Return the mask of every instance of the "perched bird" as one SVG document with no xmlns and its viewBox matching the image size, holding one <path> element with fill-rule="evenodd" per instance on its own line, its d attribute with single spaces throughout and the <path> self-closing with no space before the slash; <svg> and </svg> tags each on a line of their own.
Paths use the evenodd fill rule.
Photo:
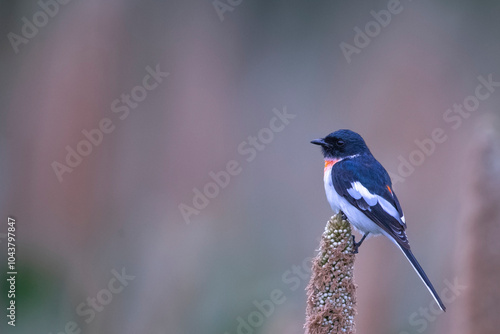
<svg viewBox="0 0 500 334">
<path fill-rule="evenodd" d="M 358 248 L 369 234 L 376 235 L 381 234 L 386 236 L 399 247 L 420 277 L 441 309 L 447 310 L 424 271 L 412 253 L 407 236 L 405 232 L 406 227 L 405 218 L 399 202 L 393 189 L 391 180 L 389 175 L 382 165 L 374 158 L 362 137 L 358 134 L 350 130 L 343 129 L 334 132 L 323 138 L 311 141 L 312 144 L 321 145 L 325 161 L 324 174 L 324 184 L 326 195 L 331 207 L 335 213 L 342 211 L 354 227 L 364 235 L 357 244 L 353 235 L 354 253 L 358 253 Z"/>
</svg>

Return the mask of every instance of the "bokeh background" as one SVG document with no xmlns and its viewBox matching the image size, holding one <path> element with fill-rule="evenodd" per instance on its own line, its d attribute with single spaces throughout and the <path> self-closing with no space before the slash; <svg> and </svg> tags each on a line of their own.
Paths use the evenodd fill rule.
<svg viewBox="0 0 500 334">
<path fill-rule="evenodd" d="M 368 239 L 356 259 L 358 314 L 355 319 L 358 333 L 497 333 L 499 253 L 496 235 L 500 237 L 498 122 L 500 87 L 459 123 L 445 121 L 445 112 L 475 92 L 479 75 L 500 82 L 500 3 L 496 1 L 402 1 L 388 24 L 347 60 L 340 46 L 342 42 L 355 46 L 355 29 L 375 20 L 370 11 L 387 10 L 390 1 L 353 2 L 349 1 L 116 1 L 74 0 L 68 3 L 45 0 L 52 15 L 40 14 L 43 6 L 33 1 L 0 1 L 0 149 L 1 213 L 0 221 L 1 309 L 7 307 L 6 250 L 7 216 L 17 218 L 17 327 L 10 327 L 2 310 L 1 333 L 171 333 L 303 333 L 306 303 L 307 259 L 315 255 L 322 231 L 331 214 L 323 189 L 323 163 L 319 148 L 308 142 L 343 127 L 360 132 L 377 158 L 393 175 L 418 147 L 415 142 L 430 138 L 434 129 L 441 128 L 448 138 L 394 187 L 403 206 L 414 253 L 441 294 L 448 286 L 448 312 L 433 314 L 433 299 L 398 249 L 383 237 Z M 63 173 L 61 183 L 53 169 L 54 162 L 65 163 L 67 145 L 74 149 L 85 137 L 81 131 L 94 129 L 107 117 L 115 128 L 70 172 Z M 212 181 L 210 173 L 222 171 L 234 159 L 242 170 L 186 222 L 179 208 L 180 203 L 193 207 L 194 194 Z M 111 104 L 143 83 L 144 76 L 157 67 L 170 74 L 121 120 Z M 92 316 L 77 314 L 77 307 L 91 298 L 109 297 L 105 290 L 114 276 L 113 270 L 136 277 Z M 264 135 L 277 110 L 296 116 L 270 139 Z M 269 299 L 273 290 L 280 290 L 286 300 L 259 317 L 256 304 Z M 241 153 L 260 132 L 267 140 L 249 162 L 250 153 Z M 40 25 L 35 33 L 24 26 L 35 19 Z M 449 283 L 468 286 L 449 293 Z M 257 326 L 240 325 L 252 321 Z"/>
</svg>

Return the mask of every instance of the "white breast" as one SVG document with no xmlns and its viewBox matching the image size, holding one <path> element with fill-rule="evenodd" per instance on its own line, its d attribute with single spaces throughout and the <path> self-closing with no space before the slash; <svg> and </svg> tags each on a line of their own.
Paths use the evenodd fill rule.
<svg viewBox="0 0 500 334">
<path fill-rule="evenodd" d="M 332 167 L 326 169 L 324 173 L 324 185 L 327 199 L 331 207 L 335 214 L 341 210 L 347 217 L 353 227 L 363 234 L 369 232 L 374 235 L 379 234 L 385 234 L 383 230 L 382 230 L 362 212 L 352 205 L 344 198 L 338 195 L 333 186 L 331 172 Z"/>
<path fill-rule="evenodd" d="M 339 212 L 340 208 L 340 198 L 333 187 L 331 174 L 332 166 L 324 170 L 324 185 L 327 198 L 328 202 L 329 202 L 331 207 L 335 214 Z"/>
</svg>

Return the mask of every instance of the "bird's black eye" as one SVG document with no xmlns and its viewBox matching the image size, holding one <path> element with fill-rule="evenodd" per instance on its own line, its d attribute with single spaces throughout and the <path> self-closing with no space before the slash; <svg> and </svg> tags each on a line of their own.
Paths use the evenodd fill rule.
<svg viewBox="0 0 500 334">
<path fill-rule="evenodd" d="M 336 144 L 338 147 L 342 147 L 346 144 L 345 143 L 342 139 L 338 139 L 336 142 Z"/>
</svg>

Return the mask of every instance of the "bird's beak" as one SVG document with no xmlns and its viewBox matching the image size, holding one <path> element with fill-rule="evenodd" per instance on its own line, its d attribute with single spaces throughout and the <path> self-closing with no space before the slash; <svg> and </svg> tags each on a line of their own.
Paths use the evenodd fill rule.
<svg viewBox="0 0 500 334">
<path fill-rule="evenodd" d="M 326 144 L 324 140 L 321 137 L 320 139 L 316 139 L 311 141 L 312 144 L 318 145 L 322 146 Z"/>
</svg>

